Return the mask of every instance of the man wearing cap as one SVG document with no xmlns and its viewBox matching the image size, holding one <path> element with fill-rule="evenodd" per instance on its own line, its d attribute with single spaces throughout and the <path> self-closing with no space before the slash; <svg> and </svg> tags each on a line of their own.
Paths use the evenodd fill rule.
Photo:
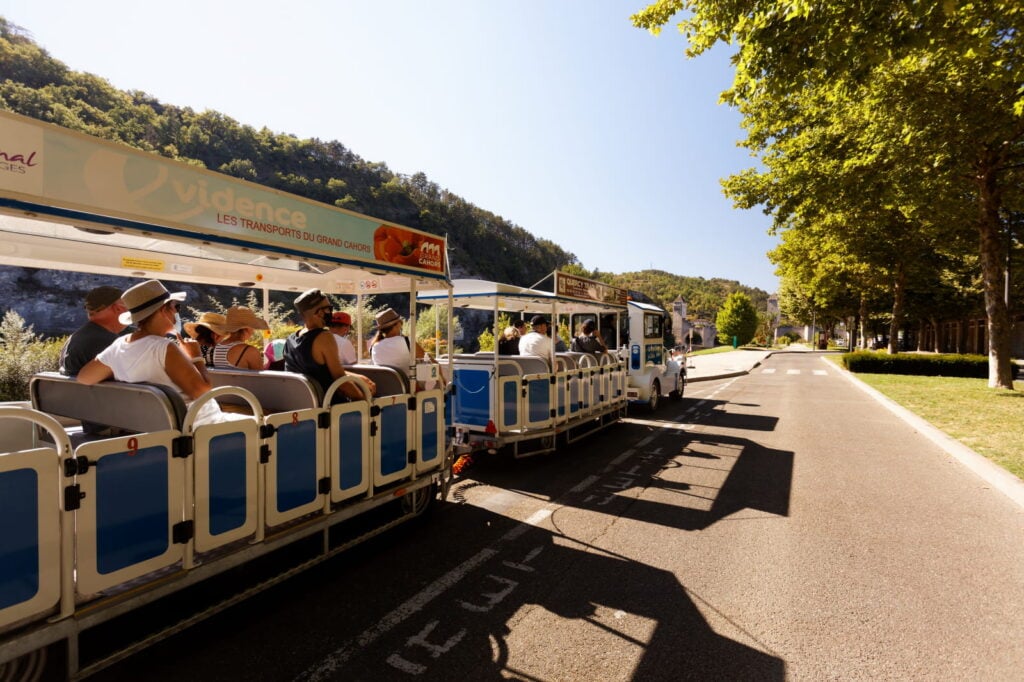
<svg viewBox="0 0 1024 682">
<path fill-rule="evenodd" d="M 88 321 L 68 338 L 61 351 L 60 358 L 60 370 L 62 374 L 76 375 L 82 367 L 113 342 L 126 327 L 118 318 L 126 310 L 120 289 L 110 286 L 100 286 L 89 291 L 84 298 L 84 306 L 88 316 Z"/>
<path fill-rule="evenodd" d="M 547 334 L 548 328 L 548 321 L 543 315 L 535 315 L 531 321 L 531 331 L 521 337 L 519 345 L 519 351 L 520 355 L 529 355 L 550 358 L 552 350 L 552 342 L 550 338 Z"/>
<path fill-rule="evenodd" d="M 340 359 L 343 365 L 350 365 L 357 363 L 357 357 L 355 347 L 349 339 L 348 335 L 351 329 L 351 317 L 348 313 L 341 311 L 332 313 L 330 324 L 330 330 L 335 336 L 335 341 L 337 345 Z"/>
<path fill-rule="evenodd" d="M 340 360 L 335 335 L 326 330 L 332 319 L 332 304 L 319 289 L 310 289 L 299 295 L 294 302 L 296 310 L 302 315 L 304 326 L 286 339 L 284 352 L 285 370 L 304 374 L 320 385 L 325 392 L 335 380 L 347 374 Z M 341 387 L 340 392 L 350 399 L 360 399 L 364 397 L 361 391 L 354 383 L 348 382 Z M 376 386 L 369 378 L 353 373 L 347 373 L 365 381 L 373 395 L 376 391 Z"/>
</svg>

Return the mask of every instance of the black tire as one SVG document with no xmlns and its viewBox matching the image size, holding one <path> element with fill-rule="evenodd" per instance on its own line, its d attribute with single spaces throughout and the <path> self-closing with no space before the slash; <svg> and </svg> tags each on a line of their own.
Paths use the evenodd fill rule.
<svg viewBox="0 0 1024 682">
<path fill-rule="evenodd" d="M 402 508 L 405 513 L 421 517 L 434 508 L 438 492 L 437 485 L 433 484 L 418 489 L 405 495 L 401 499 Z"/>
<path fill-rule="evenodd" d="M 647 402 L 647 411 L 654 414 L 660 404 L 661 392 L 661 388 L 660 381 L 656 379 L 653 383 L 651 388 L 651 392 Z"/>
</svg>

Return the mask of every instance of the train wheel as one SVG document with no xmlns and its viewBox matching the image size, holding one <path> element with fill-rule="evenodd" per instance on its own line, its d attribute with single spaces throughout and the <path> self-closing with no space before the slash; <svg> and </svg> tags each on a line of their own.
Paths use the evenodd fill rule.
<svg viewBox="0 0 1024 682">
<path fill-rule="evenodd" d="M 402 497 L 401 501 L 403 512 L 415 516 L 422 516 L 432 507 L 437 495 L 437 484 L 422 487 Z"/>
<path fill-rule="evenodd" d="M 652 385 L 650 395 L 647 402 L 647 408 L 650 413 L 655 413 L 660 403 L 661 391 L 660 381 L 656 379 Z"/>
</svg>

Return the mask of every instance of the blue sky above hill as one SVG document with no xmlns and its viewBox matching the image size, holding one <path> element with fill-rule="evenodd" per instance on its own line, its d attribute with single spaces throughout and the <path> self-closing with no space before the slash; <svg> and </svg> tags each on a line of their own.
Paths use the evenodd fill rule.
<svg viewBox="0 0 1024 682">
<path fill-rule="evenodd" d="M 583 0 L 484 2 L 470 0 L 314 1 L 290 3 L 182 0 L 171 5 L 120 0 L 0 0 L 0 15 L 28 30 L 38 43 L 71 68 L 100 75 L 119 88 L 144 91 L 167 103 L 221 112 L 254 127 L 341 142 L 367 160 L 383 162 L 400 174 L 423 172 L 434 182 L 574 253 L 585 267 L 618 272 L 655 268 L 682 275 L 727 278 L 774 292 L 778 282 L 764 253 L 776 243 L 766 232 L 771 220 L 759 211 L 737 211 L 721 193 L 719 179 L 756 163 L 736 142 L 743 137 L 739 114 L 716 101 L 732 79 L 728 50 L 720 49 L 691 61 L 684 57 L 685 40 L 670 26 L 658 38 L 631 26 L 628 18 L 645 0 Z"/>
</svg>

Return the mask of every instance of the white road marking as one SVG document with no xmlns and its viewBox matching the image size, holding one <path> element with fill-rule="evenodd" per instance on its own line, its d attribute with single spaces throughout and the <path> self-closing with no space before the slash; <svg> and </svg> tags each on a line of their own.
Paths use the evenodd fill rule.
<svg viewBox="0 0 1024 682">
<path fill-rule="evenodd" d="M 824 376 L 828 374 L 826 370 L 813 370 L 813 374 L 815 375 Z"/>
<path fill-rule="evenodd" d="M 762 370 L 763 375 L 764 374 L 773 374 L 776 372 L 776 368 L 767 368 Z"/>
<path fill-rule="evenodd" d="M 594 483 L 599 480 L 599 477 L 595 475 L 588 476 L 575 486 L 568 491 L 571 493 L 578 493 L 583 491 L 590 487 Z"/>
<path fill-rule="evenodd" d="M 326 679 L 343 665 L 354 655 L 422 609 L 429 603 L 454 586 L 470 573 L 482 564 L 498 554 L 498 550 L 489 547 L 482 550 L 472 557 L 439 578 L 408 600 L 386 615 L 376 624 L 356 637 L 354 641 L 338 648 L 313 667 L 300 675 L 295 679 L 315 681 Z"/>
<path fill-rule="evenodd" d="M 786 371 L 788 375 L 799 375 L 802 371 L 798 369 L 790 369 Z"/>
</svg>

